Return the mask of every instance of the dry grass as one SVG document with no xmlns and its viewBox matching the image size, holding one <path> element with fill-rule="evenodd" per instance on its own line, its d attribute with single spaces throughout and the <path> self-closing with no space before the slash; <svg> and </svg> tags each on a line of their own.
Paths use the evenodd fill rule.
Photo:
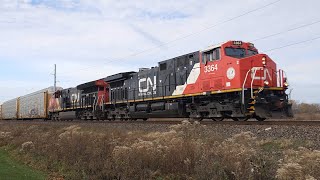
<svg viewBox="0 0 320 180">
<path fill-rule="evenodd" d="M 298 120 L 320 120 L 320 104 L 316 104 L 300 103 L 296 101 L 292 101 L 292 106 L 294 113 L 295 119 Z"/>
<path fill-rule="evenodd" d="M 320 120 L 320 113 L 297 113 L 294 115 L 294 119 L 297 120 Z"/>
<path fill-rule="evenodd" d="M 318 151 L 301 148 L 295 148 L 294 140 L 282 139 L 274 140 L 270 139 L 264 140 L 259 140 L 250 132 L 244 132 L 227 139 L 212 132 L 207 127 L 196 122 L 192 123 L 185 121 L 181 124 L 172 126 L 165 132 L 148 132 L 106 129 L 95 130 L 84 125 L 67 125 L 49 125 L 45 126 L 35 125 L 21 125 L 17 126 L 1 125 L 0 130 L 0 145 L 8 148 L 16 158 L 34 167 L 50 173 L 52 178 L 57 177 L 68 179 L 240 179 L 290 179 L 294 178 L 310 179 L 320 176 L 318 172 L 320 155 Z"/>
<path fill-rule="evenodd" d="M 319 178 L 320 176 L 320 151 L 316 150 L 311 150 L 302 147 L 297 150 L 287 150 L 285 153 L 284 159 L 281 159 L 281 162 L 280 167 L 277 171 L 277 175 L 278 179 L 284 180 L 291 179 L 312 179 Z"/>
</svg>

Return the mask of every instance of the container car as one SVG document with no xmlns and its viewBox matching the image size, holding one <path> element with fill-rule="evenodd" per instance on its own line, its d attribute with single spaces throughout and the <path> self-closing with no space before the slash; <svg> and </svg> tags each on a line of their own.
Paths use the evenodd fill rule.
<svg viewBox="0 0 320 180">
<path fill-rule="evenodd" d="M 18 105 L 17 101 L 18 103 L 19 98 L 15 98 L 15 99 L 10 100 L 3 103 L 1 107 L 1 118 L 4 119 L 17 119 L 17 113 Z"/>
<path fill-rule="evenodd" d="M 1 119 L 7 120 L 14 119 L 47 119 L 49 114 L 48 113 L 48 101 L 54 93 L 54 87 L 50 87 L 32 93 L 27 95 L 22 96 L 8 101 L 3 103 L 1 107 Z M 61 89 L 60 87 L 57 89 Z"/>
</svg>

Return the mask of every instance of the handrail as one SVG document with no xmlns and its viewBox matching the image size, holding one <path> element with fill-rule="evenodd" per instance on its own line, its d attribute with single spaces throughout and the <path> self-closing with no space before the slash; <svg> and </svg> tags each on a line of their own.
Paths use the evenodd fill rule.
<svg viewBox="0 0 320 180">
<path fill-rule="evenodd" d="M 255 78 L 257 70 L 257 68 L 254 68 L 254 70 L 252 78 L 250 87 L 251 89 L 251 98 L 253 98 L 253 82 Z"/>
<path fill-rule="evenodd" d="M 244 92 L 245 88 L 244 88 L 247 81 L 248 76 L 249 72 L 252 72 L 250 88 L 251 88 L 251 98 L 253 98 L 253 82 L 255 79 L 256 74 L 257 70 L 263 68 L 261 67 L 253 67 L 247 71 L 244 81 L 242 85 L 242 103 L 244 106 Z"/>
<path fill-rule="evenodd" d="M 242 103 L 244 106 L 244 87 L 247 80 L 247 79 L 249 72 L 253 69 L 249 69 L 246 74 L 242 87 Z"/>
<path fill-rule="evenodd" d="M 287 83 L 288 82 L 287 75 L 285 71 L 281 69 L 278 70 L 277 78 L 278 82 L 277 80 L 277 86 L 280 87 L 284 87 L 284 82 L 285 78 Z"/>
</svg>

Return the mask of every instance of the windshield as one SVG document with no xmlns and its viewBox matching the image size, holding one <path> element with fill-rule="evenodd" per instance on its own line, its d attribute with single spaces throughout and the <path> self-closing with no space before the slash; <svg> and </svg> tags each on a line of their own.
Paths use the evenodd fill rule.
<svg viewBox="0 0 320 180">
<path fill-rule="evenodd" d="M 250 56 L 258 54 L 258 52 L 253 50 L 249 50 L 248 48 L 247 52 L 247 56 Z"/>
<path fill-rule="evenodd" d="M 245 49 L 243 48 L 225 48 L 225 52 L 227 56 L 229 56 L 237 58 L 241 58 L 245 57 Z"/>
<path fill-rule="evenodd" d="M 246 49 L 242 48 L 237 48 L 227 47 L 226 49 L 225 47 L 225 52 L 227 56 L 229 56 L 237 58 L 242 58 L 250 56 L 257 54 L 258 54 L 258 52 L 253 50 L 247 50 L 247 54 L 246 51 Z"/>
</svg>

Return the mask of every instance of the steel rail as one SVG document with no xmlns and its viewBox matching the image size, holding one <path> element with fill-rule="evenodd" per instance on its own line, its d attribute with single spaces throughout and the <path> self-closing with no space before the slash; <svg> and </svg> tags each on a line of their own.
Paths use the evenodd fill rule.
<svg viewBox="0 0 320 180">
<path fill-rule="evenodd" d="M 0 121 L 0 124 L 59 124 L 63 123 L 68 124 L 182 124 L 180 123 L 184 120 L 156 120 L 144 121 L 140 120 L 136 121 L 119 121 L 121 120 L 111 121 L 107 120 L 101 121 L 94 120 L 90 121 L 77 120 L 71 121 L 54 121 L 32 120 L 28 120 L 24 121 L 20 120 L 6 120 L 8 121 L 2 120 L 4 121 Z M 269 126 L 273 125 L 290 126 L 320 126 L 320 120 L 310 120 L 300 121 L 294 120 L 290 121 L 286 120 L 277 120 L 255 121 L 212 121 L 207 120 L 203 121 L 199 121 L 200 124 L 207 125 L 265 125 Z M 194 121 L 189 121 L 192 122 Z"/>
</svg>

